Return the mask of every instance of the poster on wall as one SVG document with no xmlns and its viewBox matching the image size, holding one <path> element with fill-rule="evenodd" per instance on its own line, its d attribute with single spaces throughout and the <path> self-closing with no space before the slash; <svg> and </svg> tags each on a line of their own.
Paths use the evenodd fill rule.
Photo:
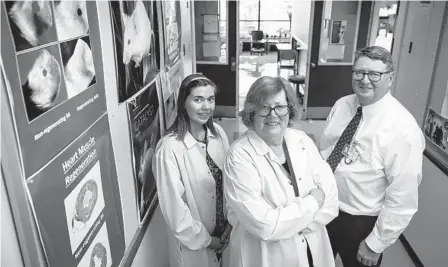
<svg viewBox="0 0 448 267">
<path fill-rule="evenodd" d="M 26 181 L 31 205 L 46 258 L 49 266 L 118 266 L 125 251 L 123 222 L 118 183 L 107 113 L 103 116 L 40 170 Z"/>
<path fill-rule="evenodd" d="M 424 128 L 424 133 L 427 138 L 438 147 L 443 151 L 448 154 L 448 118 L 444 117 L 436 112 L 430 107 L 426 117 Z"/>
<path fill-rule="evenodd" d="M 178 108 L 177 104 L 178 94 L 180 86 L 184 77 L 182 61 L 179 61 L 169 72 L 165 73 L 165 72 L 161 75 L 162 79 L 163 88 L 162 92 L 163 102 L 164 119 L 165 129 L 169 129 L 169 128 L 173 123 L 177 115 L 177 108 Z"/>
<path fill-rule="evenodd" d="M 159 42 L 157 15 L 154 1 L 110 1 L 110 9 L 112 20 L 113 38 L 115 46 L 115 61 L 117 72 L 117 78 L 118 98 L 120 103 L 124 102 L 154 80 L 159 72 L 159 60 L 157 57 Z"/>
<path fill-rule="evenodd" d="M 26 178 L 33 174 L 78 136 L 103 114 L 106 110 L 101 50 L 96 2 L 76 1 L 8 1 L 1 3 L 1 55 L 9 98 L 14 117 L 25 174 Z M 77 14 L 74 20 L 70 14 Z"/>
<path fill-rule="evenodd" d="M 166 1 L 162 1 L 163 13 L 164 34 L 165 48 L 165 67 L 167 71 L 171 69 L 180 59 L 181 43 L 181 29 L 180 6 L 180 1 L 168 0 Z"/>
<path fill-rule="evenodd" d="M 137 199 L 138 220 L 142 222 L 143 218 L 150 206 L 156 196 L 156 186 L 155 179 L 152 172 L 152 158 L 157 144 L 161 136 L 158 92 L 157 87 L 158 85 L 155 79 L 151 84 L 138 95 L 127 103 L 127 107 L 130 124 L 130 127 L 134 173 L 135 187 Z"/>
</svg>

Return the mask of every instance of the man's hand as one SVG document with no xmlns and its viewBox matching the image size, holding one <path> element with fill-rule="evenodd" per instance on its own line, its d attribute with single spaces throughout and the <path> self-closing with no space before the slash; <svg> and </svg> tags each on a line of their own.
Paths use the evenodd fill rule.
<svg viewBox="0 0 448 267">
<path fill-rule="evenodd" d="M 316 200 L 318 203 L 320 209 L 323 206 L 325 198 L 325 195 L 322 189 L 318 188 L 314 188 L 310 190 L 309 195 L 313 196 Z"/>
<path fill-rule="evenodd" d="M 357 255 L 357 260 L 363 264 L 367 266 L 375 266 L 378 262 L 381 253 L 377 253 L 370 249 L 367 245 L 364 239 L 360 244 Z"/>
</svg>

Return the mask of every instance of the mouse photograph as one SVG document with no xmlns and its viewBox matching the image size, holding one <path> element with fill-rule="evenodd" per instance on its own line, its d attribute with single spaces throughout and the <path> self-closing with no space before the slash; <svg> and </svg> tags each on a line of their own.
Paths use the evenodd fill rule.
<svg viewBox="0 0 448 267">
<path fill-rule="evenodd" d="M 53 42 L 57 40 L 54 22 L 52 6 L 50 1 L 5 1 L 4 3 L 8 16 L 9 22 L 15 45 L 16 51 L 20 51 L 48 43 Z"/>
<path fill-rule="evenodd" d="M 54 1 L 54 14 L 58 40 L 65 40 L 74 38 L 79 37 L 85 35 L 89 33 L 89 27 L 87 15 L 86 5 L 86 1 Z"/>
<path fill-rule="evenodd" d="M 60 52 L 57 45 L 56 45 L 45 48 L 20 55 L 17 57 L 24 101 L 29 122 L 30 122 L 67 99 L 65 84 L 62 80 L 61 60 L 59 56 Z"/>
<path fill-rule="evenodd" d="M 71 98 L 82 92 L 96 82 L 95 75 L 95 71 L 93 57 L 91 49 L 90 40 L 88 36 L 82 38 L 64 42 L 60 44 L 62 60 L 63 64 L 65 81 L 66 85 L 68 98 Z"/>
<path fill-rule="evenodd" d="M 115 58 L 117 70 L 117 74 L 119 102 L 123 102 L 150 83 L 156 76 L 159 72 L 156 45 L 159 41 L 158 33 L 156 35 L 157 24 L 156 9 L 153 1 L 139 1 L 114 1 L 110 2 L 113 29 L 115 46 Z"/>
</svg>

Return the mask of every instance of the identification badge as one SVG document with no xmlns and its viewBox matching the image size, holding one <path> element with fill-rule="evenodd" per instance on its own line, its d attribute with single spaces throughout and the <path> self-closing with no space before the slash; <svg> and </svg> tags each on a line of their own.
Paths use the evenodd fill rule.
<svg viewBox="0 0 448 267">
<path fill-rule="evenodd" d="M 344 162 L 348 165 L 355 161 L 356 161 L 359 156 L 360 152 L 358 150 L 355 143 L 351 144 L 346 144 L 341 152 L 344 156 L 345 157 Z"/>
</svg>

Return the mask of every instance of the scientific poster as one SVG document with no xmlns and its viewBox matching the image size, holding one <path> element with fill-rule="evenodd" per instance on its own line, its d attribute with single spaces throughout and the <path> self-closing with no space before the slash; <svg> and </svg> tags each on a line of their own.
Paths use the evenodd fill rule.
<svg viewBox="0 0 448 267">
<path fill-rule="evenodd" d="M 164 32 L 165 50 L 165 67 L 167 71 L 174 67 L 175 64 L 180 60 L 181 42 L 181 32 L 180 2 L 172 0 L 162 1 L 163 11 Z"/>
<path fill-rule="evenodd" d="M 137 209 L 140 223 L 143 218 L 151 203 L 153 198 L 156 197 L 156 188 L 155 179 L 152 172 L 152 158 L 157 144 L 161 136 L 159 108 L 159 102 L 157 90 L 157 82 L 155 81 L 135 97 L 128 102 L 127 107 L 130 124 L 131 141 L 132 145 L 132 154 L 134 165 L 134 173 L 137 201 Z"/>
<path fill-rule="evenodd" d="M 28 177 L 37 171 L 100 117 L 106 110 L 101 49 L 96 3 L 83 1 L 58 2 L 46 1 L 10 1 L 1 3 L 1 54 L 8 93 L 16 125 L 25 176 Z M 68 14 L 76 14 L 76 19 L 69 20 Z"/>
<path fill-rule="evenodd" d="M 100 266 L 118 266 L 125 251 L 123 224 L 119 188 L 107 114 L 104 114 L 101 118 L 64 149 L 42 169 L 26 180 L 31 205 L 46 258 L 50 267 L 99 266 L 97 265 L 86 265 L 82 262 L 103 262 L 109 264 Z"/>
<path fill-rule="evenodd" d="M 426 121 L 425 119 L 424 133 L 428 138 L 433 143 L 446 153 L 448 153 L 448 119 L 444 117 L 436 112 L 431 108 L 429 108 L 429 112 L 427 114 Z"/>
<path fill-rule="evenodd" d="M 118 97 L 120 103 L 124 102 L 154 80 L 159 71 L 159 59 L 157 58 L 159 42 L 157 14 L 154 1 L 110 1 L 110 7 L 115 47 L 115 58 L 117 73 L 117 79 Z"/>
</svg>

